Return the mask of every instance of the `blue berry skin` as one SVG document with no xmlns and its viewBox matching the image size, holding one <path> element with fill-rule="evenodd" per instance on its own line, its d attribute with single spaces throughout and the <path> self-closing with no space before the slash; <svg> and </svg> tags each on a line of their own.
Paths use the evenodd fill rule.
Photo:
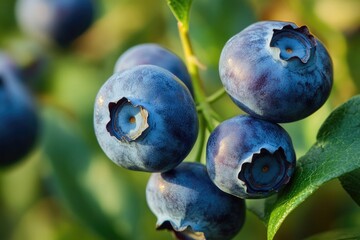
<svg viewBox="0 0 360 240">
<path fill-rule="evenodd" d="M 54 43 L 62 47 L 66 47 L 87 30 L 95 19 L 95 2 L 92 0 L 18 0 L 16 7 L 16 16 L 18 24 L 25 32 L 39 41 L 52 44 Z"/>
<path fill-rule="evenodd" d="M 94 126 L 97 139 L 104 152 L 115 163 L 127 169 L 152 172 L 167 171 L 178 165 L 190 152 L 197 138 L 198 130 L 198 119 L 194 101 L 188 89 L 177 77 L 165 69 L 152 65 L 141 65 L 115 74 L 106 81 L 97 94 L 94 112 Z"/>
<path fill-rule="evenodd" d="M 222 240 L 231 239 L 239 232 L 243 225 L 245 218 L 245 201 L 241 199 L 225 193 L 218 189 L 210 180 L 204 165 L 192 162 L 183 162 L 174 169 L 163 173 L 153 173 L 148 182 L 146 189 L 146 197 L 148 205 L 151 210 L 157 217 L 157 222 L 156 226 L 158 230 L 166 229 L 171 230 L 178 239 L 195 239 Z"/>
<path fill-rule="evenodd" d="M 39 121 L 36 106 L 34 100 L 28 91 L 22 84 L 20 77 L 19 70 L 9 57 L 3 53 L 0 53 L 0 167 L 9 166 L 19 162 L 34 148 L 38 136 L 39 128 Z"/>
<path fill-rule="evenodd" d="M 157 44 L 149 43 L 145 43 L 134 46 L 122 54 L 118 59 L 115 65 L 114 72 L 119 72 L 130 68 L 139 65 L 155 65 L 163 68 L 169 71 L 179 78 L 188 88 L 193 95 L 193 89 L 192 85 L 191 78 L 187 70 L 186 66 L 180 58 L 172 52 L 168 50 Z"/>
<path fill-rule="evenodd" d="M 290 136 L 280 125 L 245 115 L 239 115 L 223 122 L 212 132 L 208 140 L 206 150 L 207 167 L 210 177 L 215 184 L 223 191 L 241 198 L 265 198 L 281 190 L 289 181 L 294 171 L 296 163 L 296 157 Z"/>
<path fill-rule="evenodd" d="M 323 45 L 317 38 L 310 34 L 306 26 L 298 28 L 293 22 L 262 21 L 251 25 L 231 38 L 225 45 L 220 56 L 219 67 L 220 77 L 225 89 L 237 106 L 249 114 L 270 121 L 280 123 L 296 121 L 311 115 L 323 105 L 329 96 L 333 82 L 333 70 L 331 58 Z"/>
</svg>

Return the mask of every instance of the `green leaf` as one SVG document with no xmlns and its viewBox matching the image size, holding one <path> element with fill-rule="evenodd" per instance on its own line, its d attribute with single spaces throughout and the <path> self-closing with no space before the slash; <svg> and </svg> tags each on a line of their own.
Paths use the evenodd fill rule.
<svg viewBox="0 0 360 240">
<path fill-rule="evenodd" d="M 359 168 L 339 178 L 343 187 L 357 204 L 360 206 L 360 168 Z"/>
<path fill-rule="evenodd" d="M 187 28 L 188 28 L 189 24 L 189 20 L 190 10 L 192 2 L 192 0 L 168 0 L 167 2 L 176 19 L 180 22 Z"/>
<path fill-rule="evenodd" d="M 48 108 L 44 110 L 43 118 L 44 120 L 44 134 L 43 143 L 45 156 L 50 164 L 51 171 L 48 182 L 65 205 L 74 214 L 91 229 L 105 239 L 129 239 L 132 234 L 132 224 L 138 215 L 134 205 L 130 204 L 134 200 L 128 199 L 132 192 L 128 189 L 124 189 L 121 179 L 116 178 L 112 172 L 104 164 L 108 161 L 100 161 L 104 159 L 94 159 L 92 151 L 82 137 L 79 126 L 73 119 L 67 118 L 61 113 L 53 109 Z"/>
<path fill-rule="evenodd" d="M 306 240 L 330 240 L 328 239 L 335 240 L 356 240 L 360 239 L 360 230 L 358 229 L 337 229 L 331 231 L 318 234 L 305 239 Z"/>
<path fill-rule="evenodd" d="M 356 96 L 332 112 L 320 129 L 317 136 L 317 141 L 309 151 L 304 156 L 299 159 L 292 181 L 278 196 L 277 200 L 270 199 L 270 202 L 264 201 L 263 205 L 264 213 L 257 215 L 264 220 L 267 227 L 268 239 L 272 240 L 286 217 L 299 205 L 304 201 L 322 185 L 331 180 L 337 178 L 360 168 L 360 106 L 360 96 Z"/>
</svg>

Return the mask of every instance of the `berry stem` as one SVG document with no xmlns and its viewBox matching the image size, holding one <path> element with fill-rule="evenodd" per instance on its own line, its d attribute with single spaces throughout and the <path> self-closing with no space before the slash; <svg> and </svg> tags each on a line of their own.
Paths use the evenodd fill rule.
<svg viewBox="0 0 360 240">
<path fill-rule="evenodd" d="M 225 87 L 224 89 L 223 87 L 219 89 L 213 93 L 209 96 L 207 97 L 207 101 L 208 103 L 212 103 L 216 101 L 221 98 L 221 97 L 225 95 L 226 91 L 225 92 Z"/>
<path fill-rule="evenodd" d="M 197 140 L 198 146 L 196 150 L 197 151 L 195 157 L 195 161 L 201 163 L 202 161 L 203 148 L 206 142 L 206 128 L 204 127 L 205 121 L 206 120 L 202 117 L 200 117 L 199 120 L 199 132 Z"/>
<path fill-rule="evenodd" d="M 181 42 L 185 57 L 186 64 L 191 77 L 194 90 L 195 99 L 199 113 L 200 123 L 202 119 L 205 120 L 205 125 L 207 129 L 211 132 L 214 130 L 215 126 L 213 122 L 212 115 L 214 111 L 207 100 L 207 98 L 203 84 L 203 82 L 200 77 L 199 70 L 199 64 L 193 50 L 189 35 L 188 27 L 182 23 L 178 21 L 178 28 Z M 204 125 L 200 125 L 201 129 Z"/>
</svg>

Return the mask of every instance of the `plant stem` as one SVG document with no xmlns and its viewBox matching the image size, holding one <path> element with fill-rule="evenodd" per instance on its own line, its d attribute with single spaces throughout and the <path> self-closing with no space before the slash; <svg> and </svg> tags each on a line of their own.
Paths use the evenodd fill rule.
<svg viewBox="0 0 360 240">
<path fill-rule="evenodd" d="M 194 90 L 195 99 L 199 112 L 199 118 L 203 118 L 205 121 L 205 125 L 207 129 L 211 132 L 214 130 L 215 126 L 212 120 L 212 113 L 213 111 L 209 103 L 208 103 L 204 88 L 203 83 L 200 77 L 197 58 L 196 57 L 193 50 L 189 35 L 188 27 L 178 21 L 178 28 L 181 42 L 185 57 L 186 63 L 189 73 L 191 77 Z M 200 127 L 204 127 L 201 124 Z"/>
<path fill-rule="evenodd" d="M 198 146 L 196 150 L 197 150 L 195 157 L 195 159 L 196 161 L 201 163 L 202 157 L 202 155 L 206 139 L 205 140 L 206 132 L 206 128 L 204 127 L 205 121 L 204 117 L 201 115 L 199 118 L 199 127 L 200 125 L 199 133 L 197 141 L 198 142 Z"/>
<path fill-rule="evenodd" d="M 212 103 L 216 101 L 222 97 L 226 92 L 224 88 L 222 87 L 211 95 L 207 97 L 207 101 L 208 103 Z"/>
</svg>

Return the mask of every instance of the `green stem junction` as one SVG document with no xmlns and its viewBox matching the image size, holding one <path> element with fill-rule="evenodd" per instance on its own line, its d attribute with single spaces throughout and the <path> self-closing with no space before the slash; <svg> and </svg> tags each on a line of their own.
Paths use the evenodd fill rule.
<svg viewBox="0 0 360 240">
<path fill-rule="evenodd" d="M 221 121 L 216 112 L 211 108 L 210 103 L 216 100 L 224 94 L 223 90 L 217 92 L 213 95 L 209 97 L 206 96 L 205 89 L 203 85 L 203 82 L 200 76 L 199 69 L 200 64 L 194 52 L 189 35 L 189 31 L 188 26 L 179 21 L 178 24 L 178 29 L 182 46 L 184 52 L 186 65 L 192 80 L 194 92 L 195 101 L 197 105 L 197 109 L 199 114 L 199 121 L 200 127 L 198 140 L 199 142 L 199 149 L 196 157 L 197 161 L 200 161 L 203 148 L 206 138 L 205 139 L 206 130 L 212 132 L 216 126 L 215 122 Z"/>
</svg>

